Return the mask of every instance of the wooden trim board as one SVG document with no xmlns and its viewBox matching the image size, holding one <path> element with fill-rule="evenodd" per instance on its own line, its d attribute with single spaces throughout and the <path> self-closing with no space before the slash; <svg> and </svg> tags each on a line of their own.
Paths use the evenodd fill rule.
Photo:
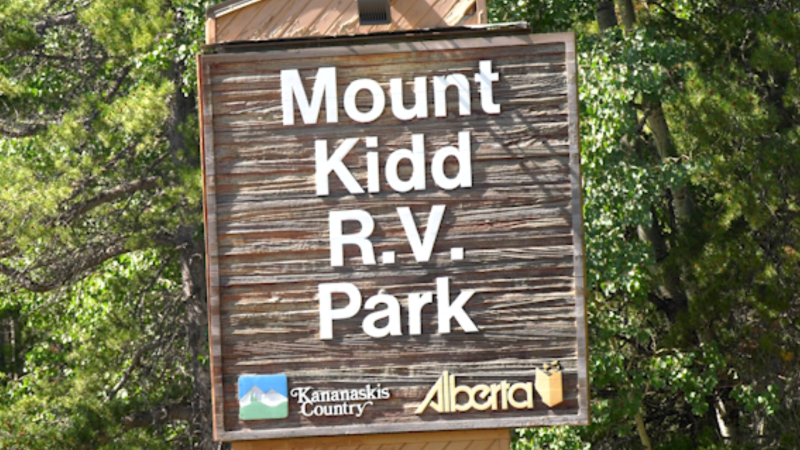
<svg viewBox="0 0 800 450">
<path fill-rule="evenodd" d="M 264 441 L 245 441 L 232 443 L 232 450 L 331 450 L 335 449 L 344 450 L 510 450 L 510 431 L 505 429 L 494 430 L 474 430 L 454 432 L 441 432 L 368 435 L 283 439 Z"/>
<path fill-rule="evenodd" d="M 212 412 L 215 423 L 222 423 L 224 418 L 223 405 L 217 400 L 223 397 L 222 386 L 222 359 L 220 311 L 219 251 L 217 239 L 216 179 L 214 153 L 213 112 L 210 85 L 210 67 L 201 63 L 202 57 L 198 56 L 197 64 L 198 72 L 198 83 L 201 88 L 200 94 L 201 128 L 201 151 L 203 184 L 204 194 L 203 199 L 206 240 L 206 263 L 208 320 L 210 349 L 210 368 L 212 388 Z"/>
<path fill-rule="evenodd" d="M 322 57 L 379 55 L 390 53 L 413 52 L 428 52 L 487 47 L 512 46 L 521 46 L 562 43 L 575 47 L 574 33 L 547 33 L 540 34 L 505 36 L 494 36 L 470 38 L 459 38 L 455 40 L 425 40 L 423 36 L 418 40 L 366 45 L 335 46 L 314 48 L 269 50 L 268 54 L 260 52 L 207 54 L 200 56 L 205 64 L 220 64 L 237 63 L 261 60 L 294 60 L 301 56 L 305 58 Z"/>
</svg>

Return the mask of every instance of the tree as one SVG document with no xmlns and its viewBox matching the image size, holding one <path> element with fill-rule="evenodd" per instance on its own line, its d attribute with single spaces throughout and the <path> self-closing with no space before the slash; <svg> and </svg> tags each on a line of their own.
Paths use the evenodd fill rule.
<svg viewBox="0 0 800 450">
<path fill-rule="evenodd" d="M 798 237 L 796 172 L 798 161 L 798 67 L 797 2 L 701 1 L 637 2 L 622 0 L 591 5 L 578 2 L 493 2 L 495 17 L 529 19 L 536 32 L 573 27 L 580 35 L 583 158 L 589 278 L 595 298 L 590 307 L 594 425 L 584 430 L 568 430 L 576 449 L 590 443 L 593 448 L 796 448 L 798 439 L 796 386 L 797 378 L 798 315 L 796 242 Z M 564 448 L 563 431 L 522 431 L 518 447 Z"/>
<path fill-rule="evenodd" d="M 116 0 L 10 0 L 0 4 L 0 328 L 0 397 L 0 447 L 11 449 L 118 448 L 211 448 L 204 267 L 194 56 L 202 39 L 205 3 L 196 1 Z"/>
<path fill-rule="evenodd" d="M 641 1 L 491 0 L 494 21 L 528 20 L 535 32 L 575 30 L 579 37 L 586 231 L 590 287 L 590 329 L 593 425 L 580 429 L 519 430 L 516 448 L 584 449 L 797 448 L 800 444 L 798 392 L 800 341 L 800 258 L 799 151 L 800 4 L 795 0 L 686 0 Z M 6 0 L 0 4 L 0 447 L 9 449 L 120 448 L 216 448 L 209 435 L 210 423 L 195 68 L 207 2 L 180 0 Z"/>
</svg>

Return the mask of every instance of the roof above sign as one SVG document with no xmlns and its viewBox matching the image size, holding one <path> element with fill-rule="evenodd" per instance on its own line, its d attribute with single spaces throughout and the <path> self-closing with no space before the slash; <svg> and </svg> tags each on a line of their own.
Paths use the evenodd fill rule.
<svg viewBox="0 0 800 450">
<path fill-rule="evenodd" d="M 366 34 L 380 32 L 427 29 L 480 24 L 486 23 L 486 0 L 391 0 L 391 24 L 360 26 L 357 0 L 229 0 L 210 8 L 207 12 L 206 44 L 261 40 L 285 39 L 318 36 L 341 36 Z"/>
</svg>

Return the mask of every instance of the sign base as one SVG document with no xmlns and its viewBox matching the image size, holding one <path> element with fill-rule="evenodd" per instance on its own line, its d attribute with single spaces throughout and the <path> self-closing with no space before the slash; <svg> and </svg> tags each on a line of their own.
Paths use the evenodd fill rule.
<svg viewBox="0 0 800 450">
<path fill-rule="evenodd" d="M 479 430 L 370 435 L 320 437 L 232 442 L 232 450 L 395 450 L 399 449 L 408 450 L 482 450 L 510 450 L 510 430 L 503 429 Z"/>
</svg>

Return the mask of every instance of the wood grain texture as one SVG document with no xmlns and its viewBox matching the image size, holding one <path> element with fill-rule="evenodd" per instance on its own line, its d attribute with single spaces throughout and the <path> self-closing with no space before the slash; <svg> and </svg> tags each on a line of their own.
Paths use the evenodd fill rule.
<svg viewBox="0 0 800 450">
<path fill-rule="evenodd" d="M 225 2 L 208 10 L 207 44 L 259 40 L 280 39 L 319 36 L 338 36 L 375 33 L 379 32 L 451 27 L 469 24 L 486 24 L 485 0 L 395 0 L 391 2 L 392 23 L 386 25 L 360 26 L 356 0 L 264 0 L 258 1 L 242 0 L 238 2 Z"/>
<path fill-rule="evenodd" d="M 314 438 L 284 439 L 265 441 L 250 441 L 233 443 L 233 450 L 389 450 L 508 450 L 510 446 L 510 434 L 508 430 L 468 430 L 470 431 L 452 432 L 411 433 L 361 436 L 345 436 Z"/>
<path fill-rule="evenodd" d="M 201 139 L 203 186 L 204 192 L 203 199 L 206 243 L 207 295 L 209 324 L 210 366 L 212 389 L 212 411 L 214 423 L 224 423 L 224 402 L 222 366 L 222 328 L 220 322 L 220 303 L 219 258 L 217 223 L 216 175 L 214 150 L 213 101 L 210 88 L 211 72 L 210 66 L 203 64 L 202 56 L 198 56 L 198 83 L 200 88 L 199 103 L 201 114 Z"/>
<path fill-rule="evenodd" d="M 481 38 L 233 54 L 203 55 L 200 61 L 206 215 L 208 236 L 212 365 L 214 380 L 215 432 L 218 439 L 231 440 L 572 424 L 588 422 L 584 257 L 574 40 L 571 34 Z M 473 81 L 480 60 L 490 60 L 501 78 L 492 91 L 503 112 L 495 116 L 482 112 L 480 95 L 471 80 L 471 115 L 460 117 L 454 88 L 449 91 L 447 117 L 400 121 L 392 115 L 389 99 L 383 115 L 369 125 L 352 122 L 340 105 L 339 124 L 320 123 L 306 126 L 297 113 L 295 126 L 283 126 L 280 92 L 280 70 L 298 69 L 309 91 L 319 67 L 337 67 L 339 95 L 354 79 L 371 78 L 387 90 L 391 78 L 411 79 L 458 73 Z M 373 339 L 363 333 L 361 324 L 368 311 L 334 324 L 334 340 L 319 340 L 319 283 L 348 282 L 359 287 L 364 300 L 382 290 L 396 297 L 405 309 L 409 293 L 435 291 L 436 277 L 449 277 L 451 297 L 468 288 L 477 292 L 464 308 L 481 331 L 466 335 L 454 321 L 452 334 L 437 334 L 436 307 L 422 309 L 422 336 L 409 336 L 407 318 L 401 322 L 404 335 Z M 315 195 L 314 141 L 328 139 L 330 153 L 344 138 L 378 136 L 381 168 L 392 151 L 410 147 L 412 134 L 424 134 L 427 189 L 403 194 L 393 192 L 381 174 L 381 193 L 350 195 L 335 175 L 330 176 L 331 195 L 322 198 Z M 291 401 L 289 419 L 241 422 L 238 417 L 237 383 L 239 375 L 286 373 L 291 386 L 312 386 L 318 389 L 354 389 L 370 383 L 390 388 L 391 399 L 375 402 L 359 420 L 351 417 L 303 417 Z M 533 381 L 536 369 L 556 359 L 562 364 L 564 377 L 564 402 L 548 409 L 537 395 L 534 410 L 478 411 L 457 414 L 413 413 L 444 369 L 455 375 L 462 384 Z M 372 238 L 379 265 L 364 266 L 358 248 L 345 247 L 345 267 L 330 267 L 329 212 L 352 209 L 366 210 L 377 223 Z M 429 169 L 435 150 L 455 144 L 460 131 L 470 131 L 473 187 L 448 191 L 436 187 Z M 422 229 L 433 205 L 445 205 L 446 212 L 429 262 L 416 262 L 397 214 L 397 207 L 410 207 Z M 343 160 L 361 186 L 367 185 L 366 150 L 362 142 Z M 380 254 L 392 250 L 398 255 L 394 264 L 380 265 Z M 453 246 L 466 249 L 463 261 L 450 260 Z M 447 161 L 445 172 L 452 174 L 459 170 L 456 161 Z M 433 116 L 433 92 L 429 86 L 429 116 Z M 408 178 L 410 167 L 400 167 L 400 178 Z M 413 103 L 413 93 L 407 88 L 404 102 Z"/>
</svg>

